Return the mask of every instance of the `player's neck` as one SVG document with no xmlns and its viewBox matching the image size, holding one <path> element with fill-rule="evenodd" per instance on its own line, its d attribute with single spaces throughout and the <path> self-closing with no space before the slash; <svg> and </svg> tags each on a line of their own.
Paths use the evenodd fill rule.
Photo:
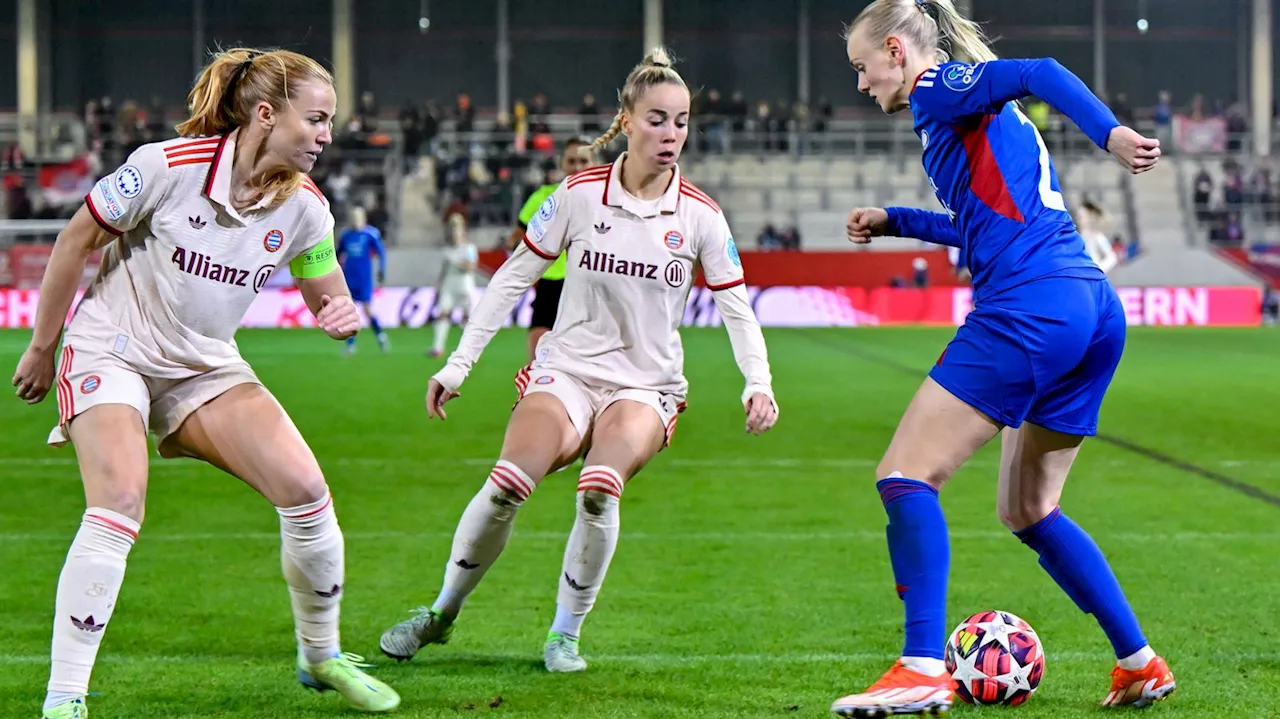
<svg viewBox="0 0 1280 719">
<path fill-rule="evenodd" d="M 233 160 L 230 199 L 234 208 L 238 211 L 255 204 L 262 196 L 261 190 L 252 189 L 264 186 L 266 178 L 279 170 L 279 164 L 269 154 L 262 150 L 262 140 L 254 138 L 247 134 L 242 135 L 236 147 Z"/>
<path fill-rule="evenodd" d="M 674 170 L 649 167 L 637 160 L 624 159 L 620 179 L 624 191 L 641 200 L 654 200 L 662 196 L 666 191 L 671 179 L 671 174 Z"/>
</svg>

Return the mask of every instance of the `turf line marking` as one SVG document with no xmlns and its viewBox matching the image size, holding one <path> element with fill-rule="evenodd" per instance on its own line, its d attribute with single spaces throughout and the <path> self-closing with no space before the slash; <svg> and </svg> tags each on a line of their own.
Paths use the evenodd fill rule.
<svg viewBox="0 0 1280 719">
<path fill-rule="evenodd" d="M 1213 482 L 1249 497 L 1280 508 L 1280 495 L 1273 494 L 1255 486 L 1204 467 L 1106 433 L 1100 433 L 1095 437 L 1100 441 L 1166 466 Z M 832 342 L 822 337 L 804 333 L 796 334 L 811 342 L 921 380 L 927 376 L 927 372 L 922 372 L 917 368 L 846 342 Z"/>
<path fill-rule="evenodd" d="M 752 654 L 702 654 L 664 653 L 632 654 L 592 654 L 593 661 L 604 663 L 649 665 L 680 665 L 722 663 L 751 663 L 771 665 L 830 663 L 846 662 L 867 663 L 892 661 L 892 654 L 866 652 L 862 653 Z M 104 654 L 97 660 L 99 664 L 138 666 L 174 664 L 203 665 L 259 665 L 273 663 L 261 656 L 171 655 L 137 656 Z M 532 662 L 540 659 L 536 653 L 452 653 L 438 652 L 428 661 L 419 662 L 419 667 L 429 667 L 433 664 L 445 666 L 461 662 L 502 660 L 520 662 Z M 1196 660 L 1219 662 L 1268 662 L 1280 660 L 1280 653 L 1270 652 L 1194 654 Z M 1046 653 L 1048 662 L 1096 662 L 1106 660 L 1105 652 L 1064 651 Z M 49 655 L 0 655 L 0 665 L 48 665 Z M 392 666 L 391 661 L 378 656 L 379 663 Z"/>
<path fill-rule="evenodd" d="M 712 532 L 690 533 L 648 532 L 640 531 L 626 532 L 622 535 L 628 542 L 712 542 L 735 543 L 766 542 L 824 542 L 841 541 L 882 543 L 885 536 L 883 530 L 804 532 Z M 1093 532 L 1096 536 L 1121 541 L 1144 543 L 1200 542 L 1206 541 L 1243 542 L 1280 542 L 1280 532 L 1205 532 L 1188 531 L 1162 533 L 1132 532 Z M 279 542 L 279 532 L 261 532 L 149 533 L 144 530 L 139 541 L 154 542 L 232 541 L 256 541 Z M 390 530 L 373 531 L 343 530 L 344 538 L 357 541 L 394 539 L 441 540 L 453 538 L 453 531 L 412 531 Z M 0 533 L 0 542 L 46 542 L 69 543 L 74 533 Z M 952 530 L 949 536 L 955 540 L 977 540 L 1008 541 L 1012 534 L 1002 531 Z M 522 530 L 518 528 L 513 531 L 517 541 L 553 541 L 559 543 L 567 540 L 568 532 L 558 531 Z"/>
</svg>

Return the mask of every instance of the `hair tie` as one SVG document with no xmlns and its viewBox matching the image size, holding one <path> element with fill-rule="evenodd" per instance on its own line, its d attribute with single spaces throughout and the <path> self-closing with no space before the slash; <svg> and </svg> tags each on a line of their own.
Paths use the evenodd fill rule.
<svg viewBox="0 0 1280 719">
<path fill-rule="evenodd" d="M 936 6 L 926 0 L 914 0 L 918 10 L 937 21 Z"/>
<path fill-rule="evenodd" d="M 249 57 L 240 63 L 237 70 L 227 88 L 223 98 L 224 102 L 234 102 L 235 92 L 239 84 L 246 76 L 254 61 L 260 55 L 256 53 L 251 53 Z"/>
</svg>

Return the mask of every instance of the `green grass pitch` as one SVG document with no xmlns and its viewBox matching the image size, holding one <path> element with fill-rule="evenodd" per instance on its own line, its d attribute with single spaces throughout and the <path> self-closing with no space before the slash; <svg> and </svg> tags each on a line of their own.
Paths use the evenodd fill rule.
<svg viewBox="0 0 1280 719">
<path fill-rule="evenodd" d="M 587 674 L 551 677 L 541 667 L 541 644 L 554 612 L 557 575 L 573 514 L 574 474 L 549 477 L 521 512 L 512 542 L 461 615 L 452 642 L 397 666 L 376 650 L 381 631 L 436 595 L 457 519 L 495 460 L 514 394 L 510 378 L 523 363 L 524 333 L 513 329 L 499 333 L 442 424 L 427 422 L 421 397 L 436 363 L 423 357 L 429 331 L 395 331 L 392 352 L 382 356 L 367 333 L 352 358 L 317 331 L 243 331 L 242 351 L 293 416 L 326 469 L 348 544 L 343 647 L 378 663 L 375 672 L 402 692 L 401 717 L 823 717 L 831 701 L 876 679 L 900 649 L 901 606 L 894 593 L 873 469 L 907 402 L 952 332 L 942 329 L 767 330 L 782 421 L 760 439 L 745 434 L 738 398 L 742 385 L 723 329 L 684 332 L 691 392 L 673 444 L 630 484 L 623 499 L 621 541 L 606 585 L 582 635 Z M 1178 674 L 1179 692 L 1146 714 L 1155 717 L 1280 717 L 1280 506 L 1267 500 L 1280 494 L 1280 334 L 1267 330 L 1136 329 L 1102 415 L 1104 434 L 1200 467 L 1199 474 L 1101 440 L 1087 442 L 1062 504 L 1102 545 L 1155 647 Z M 95 719 L 306 718 L 351 715 L 337 696 L 306 693 L 293 678 L 292 618 L 279 566 L 277 515 L 241 483 L 195 461 L 154 461 L 146 520 L 94 675 L 90 708 Z M 0 456 L 4 457 L 0 525 L 0 717 L 37 717 L 43 695 L 56 579 L 84 506 L 72 449 L 44 446 L 57 403 L 28 408 L 12 398 L 0 404 Z M 991 607 L 1018 613 L 1039 631 L 1049 656 L 1044 682 L 1027 706 L 1005 711 L 956 706 L 955 716 L 1096 717 L 1114 659 L 1094 619 L 1080 613 L 995 517 L 995 446 L 967 463 L 943 494 L 953 545 L 949 623 Z M 29 334 L 0 332 L 0 350 L 11 373 Z M 1252 486 L 1253 496 L 1204 475 Z"/>
</svg>

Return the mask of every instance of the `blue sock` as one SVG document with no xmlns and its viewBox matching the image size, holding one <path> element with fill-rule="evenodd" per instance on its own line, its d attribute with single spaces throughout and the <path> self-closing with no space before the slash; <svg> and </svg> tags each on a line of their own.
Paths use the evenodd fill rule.
<svg viewBox="0 0 1280 719">
<path fill-rule="evenodd" d="M 370 322 L 371 326 L 374 331 L 375 335 L 381 335 L 383 331 L 379 323 L 376 318 L 370 316 Z"/>
<path fill-rule="evenodd" d="M 1056 507 L 1049 515 L 1035 524 L 1014 533 L 1027 545 L 1040 555 L 1040 564 L 1081 610 L 1094 616 L 1112 644 L 1118 658 L 1124 658 L 1145 647 L 1147 643 L 1136 618 L 1110 566 L 1099 548 L 1090 536 Z"/>
<path fill-rule="evenodd" d="M 889 520 L 886 531 L 890 556 L 898 592 L 905 606 L 905 644 L 902 656 L 943 659 L 946 637 L 945 612 L 950 553 L 946 521 L 941 508 L 937 490 L 927 483 L 898 477 L 890 477 L 876 483 Z"/>
<path fill-rule="evenodd" d="M 357 336 L 353 335 L 346 340 L 346 344 L 349 346 L 354 346 L 356 342 L 356 337 Z"/>
</svg>

